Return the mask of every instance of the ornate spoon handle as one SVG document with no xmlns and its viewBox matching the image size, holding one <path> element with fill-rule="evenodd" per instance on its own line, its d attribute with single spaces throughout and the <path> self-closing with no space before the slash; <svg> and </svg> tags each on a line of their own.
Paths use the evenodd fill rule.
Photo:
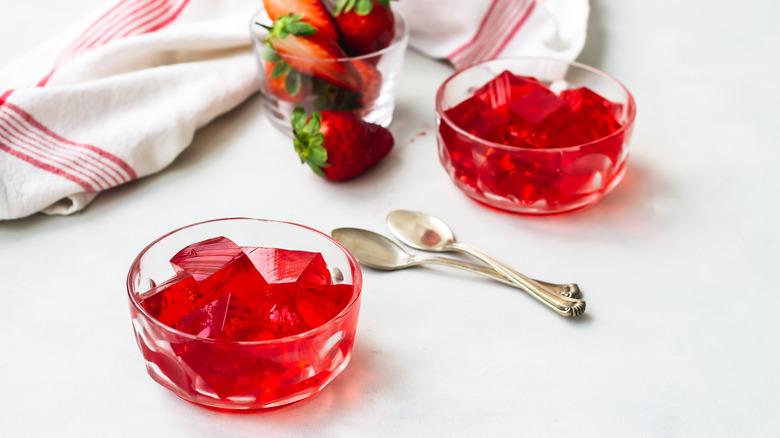
<svg viewBox="0 0 780 438">
<path fill-rule="evenodd" d="M 480 250 L 472 246 L 456 242 L 448 245 L 448 249 L 462 252 L 478 258 L 490 266 L 498 272 L 546 305 L 561 315 L 566 316 L 576 316 L 582 314 L 585 310 L 585 301 L 566 297 L 557 294 L 541 284 L 513 270 L 504 264 Z"/>
</svg>

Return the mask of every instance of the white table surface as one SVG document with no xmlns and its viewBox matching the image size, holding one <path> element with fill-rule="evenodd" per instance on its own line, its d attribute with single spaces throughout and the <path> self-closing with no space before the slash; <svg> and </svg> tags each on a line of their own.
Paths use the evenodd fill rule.
<svg viewBox="0 0 780 438">
<path fill-rule="evenodd" d="M 731 2 L 593 0 L 587 44 L 578 60 L 616 75 L 634 93 L 639 108 L 628 171 L 622 183 L 598 205 L 577 213 L 553 217 L 528 217 L 497 213 L 470 201 L 453 186 L 438 162 L 433 129 L 434 92 L 452 68 L 410 51 L 402 74 L 393 129 L 396 150 L 370 174 L 346 184 L 326 183 L 301 166 L 288 139 L 270 128 L 257 95 L 198 132 L 192 145 L 164 172 L 103 193 L 83 212 L 67 217 L 36 216 L 0 224 L 0 436 L 700 436 L 780 436 L 780 294 L 777 289 L 780 164 L 780 30 L 780 3 L 767 1 Z M 519 291 L 465 274 L 423 268 L 393 273 L 366 270 L 358 337 L 350 366 L 319 395 L 304 403 L 269 412 L 234 415 L 203 409 L 179 399 L 148 378 L 132 333 L 124 284 L 131 259 L 152 239 L 179 226 L 210 218 L 244 216 L 288 220 L 327 231 L 345 225 L 385 232 L 384 215 L 396 208 L 423 210 L 441 216 L 459 236 L 538 279 L 579 282 L 589 305 L 585 316 L 574 320 L 562 318 Z M 0 5 L 0 67 L 103 2 L 28 0 Z"/>
</svg>

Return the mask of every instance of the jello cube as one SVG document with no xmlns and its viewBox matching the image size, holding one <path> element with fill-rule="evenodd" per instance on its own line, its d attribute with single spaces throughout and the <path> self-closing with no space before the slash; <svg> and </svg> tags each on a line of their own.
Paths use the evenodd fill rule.
<svg viewBox="0 0 780 438">
<path fill-rule="evenodd" d="M 219 343 L 190 342 L 188 343 L 171 345 L 173 351 L 190 372 L 190 379 L 197 380 L 198 384 L 208 385 L 218 398 L 239 397 L 243 395 L 259 393 L 265 389 L 274 387 L 275 376 L 279 375 L 285 371 L 286 367 L 274 361 L 257 354 L 248 347 L 245 352 L 239 352 L 232 346 Z"/>
<path fill-rule="evenodd" d="M 352 297 L 354 286 L 342 284 L 334 285 L 316 285 L 300 283 L 290 290 L 290 295 L 293 303 L 302 319 L 312 328 L 322 325 L 330 320 L 340 313 L 347 305 Z"/>
<path fill-rule="evenodd" d="M 516 75 L 508 71 L 503 72 L 474 92 L 474 96 L 504 117 L 509 117 L 507 105 L 521 98 L 537 88 L 546 89 L 544 85 L 536 79 L 529 77 Z"/>
<path fill-rule="evenodd" d="M 313 328 L 300 313 L 292 298 L 291 291 L 297 288 L 300 283 L 281 283 L 269 286 L 268 292 L 262 301 L 261 308 L 257 310 L 243 302 L 241 299 L 233 297 L 228 306 L 223 330 L 216 338 L 237 341 L 259 341 L 276 339 L 302 333 Z M 313 287 L 332 287 L 330 286 L 309 286 Z"/>
<path fill-rule="evenodd" d="M 565 102 L 545 87 L 536 87 L 518 99 L 516 99 L 507 105 L 508 109 L 514 114 L 519 116 L 524 120 L 536 125 L 540 124 L 557 111 L 564 107 Z"/>
<path fill-rule="evenodd" d="M 229 302 L 232 295 L 228 294 L 216 300 L 201 307 L 186 315 L 177 323 L 172 326 L 183 332 L 202 337 L 213 338 L 217 338 L 223 331 Z"/>
<path fill-rule="evenodd" d="M 240 247 L 230 240 L 224 237 L 216 237 L 189 245 L 173 256 L 170 261 L 174 268 L 178 272 L 186 272 L 193 276 L 197 282 L 208 277 L 221 269 L 234 259 L 243 256 L 244 254 Z"/>
<path fill-rule="evenodd" d="M 616 121 L 618 120 L 622 111 L 623 105 L 608 100 L 586 87 L 577 88 L 565 90 L 560 93 L 560 98 L 567 102 L 572 111 L 579 111 L 582 109 L 604 109 Z"/>
<path fill-rule="evenodd" d="M 331 284 L 332 280 L 326 262 L 320 253 L 274 248 L 250 247 L 244 247 L 243 250 L 256 268 L 269 284 L 288 282 L 307 282 L 313 284 Z"/>
<path fill-rule="evenodd" d="M 563 169 L 554 184 L 555 189 L 566 195 L 577 195 L 593 193 L 604 189 L 607 179 L 610 174 L 612 163 L 609 157 L 605 155 L 596 153 L 581 156 L 568 166 Z"/>
<path fill-rule="evenodd" d="M 484 138 L 484 135 L 498 127 L 507 124 L 508 120 L 506 116 L 501 114 L 476 97 L 472 97 L 445 111 L 446 116 L 450 119 L 455 126 L 479 138 Z"/>
<path fill-rule="evenodd" d="M 175 255 L 170 261 L 174 266 L 198 279 L 198 287 L 203 295 L 198 307 L 203 306 L 224 296 L 232 293 L 234 297 L 238 298 L 257 309 L 261 306 L 260 302 L 265 295 L 268 284 L 241 248 L 227 238 L 217 237 L 190 245 Z"/>
<path fill-rule="evenodd" d="M 525 160 L 515 154 L 495 148 L 491 148 L 486 155 L 486 167 L 481 176 L 484 190 L 503 196 L 508 197 L 518 202 L 529 205 L 539 200 L 547 189 L 545 181 L 555 174 L 539 167 L 530 159 L 539 154 L 527 153 L 529 157 Z"/>
<path fill-rule="evenodd" d="M 311 328 L 300 314 L 294 304 L 291 296 L 291 292 L 297 285 L 294 283 L 278 283 L 269 286 L 269 292 L 266 298 L 264 306 L 258 314 L 262 320 L 267 321 L 271 327 L 275 330 L 277 337 L 289 336 L 307 331 Z"/>
<path fill-rule="evenodd" d="M 276 328 L 268 319 L 263 317 L 254 309 L 239 299 L 232 299 L 229 304 L 226 313 L 225 323 L 222 332 L 215 338 L 236 341 L 256 341 L 271 340 L 280 337 Z"/>
<path fill-rule="evenodd" d="M 296 283 L 281 283 L 270 285 L 262 298 L 252 303 L 247 303 L 240 298 L 233 296 L 228 306 L 223 331 L 217 338 L 238 341 L 258 341 L 276 339 L 301 333 L 307 331 L 311 328 L 299 314 L 291 299 L 290 290 L 295 287 Z"/>
<path fill-rule="evenodd" d="M 203 299 L 197 283 L 193 277 L 186 273 L 180 272 L 173 277 L 142 294 L 140 298 L 142 307 L 152 316 L 166 325 L 173 326 L 181 320 L 181 318 L 209 302 Z"/>
<path fill-rule="evenodd" d="M 579 88 L 571 90 L 566 90 L 561 93 L 561 97 L 568 102 L 569 110 L 556 118 L 555 123 L 559 129 L 558 142 L 560 146 L 573 146 L 591 142 L 605 137 L 620 129 L 621 125 L 615 118 L 615 113 L 620 111 L 619 107 L 586 88 Z"/>
</svg>

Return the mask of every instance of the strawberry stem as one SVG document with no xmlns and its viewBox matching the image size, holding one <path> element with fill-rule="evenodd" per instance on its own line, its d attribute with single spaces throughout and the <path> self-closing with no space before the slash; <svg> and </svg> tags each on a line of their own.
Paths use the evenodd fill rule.
<svg viewBox="0 0 780 438">
<path fill-rule="evenodd" d="M 305 15 L 301 14 L 295 15 L 290 13 L 276 19 L 270 27 L 259 23 L 255 23 L 269 31 L 265 43 L 269 47 L 273 48 L 273 41 L 279 39 L 283 39 L 290 35 L 302 37 L 311 35 L 316 33 L 317 29 L 310 24 L 300 19 Z"/>
<path fill-rule="evenodd" d="M 321 113 L 315 112 L 308 116 L 303 108 L 299 106 L 294 109 L 290 119 L 293 130 L 294 138 L 294 147 L 300 158 L 302 163 L 306 163 L 318 176 L 325 177 L 322 167 L 328 167 L 327 160 L 327 151 L 324 146 L 324 135 L 319 132 L 321 121 Z"/>
<path fill-rule="evenodd" d="M 390 4 L 390 0 L 338 0 L 337 5 L 334 11 L 334 15 L 339 15 L 354 10 L 356 14 L 363 16 L 368 15 L 373 9 L 374 2 L 378 3 L 382 6 L 389 9 L 391 8 Z"/>
</svg>

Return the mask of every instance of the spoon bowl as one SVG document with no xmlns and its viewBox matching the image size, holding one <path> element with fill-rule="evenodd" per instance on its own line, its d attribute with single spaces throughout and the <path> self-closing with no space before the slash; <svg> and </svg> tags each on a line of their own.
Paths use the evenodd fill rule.
<svg viewBox="0 0 780 438">
<path fill-rule="evenodd" d="M 382 270 L 395 270 L 413 266 L 415 263 L 412 255 L 406 252 L 391 240 L 377 233 L 367 230 L 355 228 L 339 228 L 332 231 L 331 236 L 349 250 L 359 262 L 371 268 Z"/>
<path fill-rule="evenodd" d="M 396 210 L 387 215 L 387 224 L 393 234 L 401 241 L 410 247 L 426 251 L 442 252 L 451 251 L 450 247 L 455 241 L 455 237 L 451 229 L 441 220 L 433 216 L 418 212 L 407 210 Z"/>
</svg>

